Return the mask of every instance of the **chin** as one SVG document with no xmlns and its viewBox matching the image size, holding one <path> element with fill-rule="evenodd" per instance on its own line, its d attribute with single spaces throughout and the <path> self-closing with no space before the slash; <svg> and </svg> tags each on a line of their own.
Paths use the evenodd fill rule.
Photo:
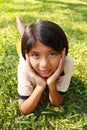
<svg viewBox="0 0 87 130">
<path fill-rule="evenodd" d="M 38 73 L 37 71 L 37 74 L 43 78 L 48 78 L 55 72 L 51 72 L 47 74 L 48 73 Z"/>
</svg>

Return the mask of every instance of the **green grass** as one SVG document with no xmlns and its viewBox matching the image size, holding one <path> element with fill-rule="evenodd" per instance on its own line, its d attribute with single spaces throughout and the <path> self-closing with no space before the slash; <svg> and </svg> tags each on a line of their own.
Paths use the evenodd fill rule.
<svg viewBox="0 0 87 130">
<path fill-rule="evenodd" d="M 85 0 L 25 0 L 0 0 L 0 130 L 87 130 L 87 1 Z M 18 108 L 18 104 L 17 83 L 17 76 L 18 56 L 16 50 L 16 45 L 15 47 L 16 42 L 20 41 L 20 37 L 16 26 L 16 16 L 19 15 L 24 23 L 25 26 L 32 22 L 34 22 L 38 19 L 43 19 L 50 20 L 57 23 L 58 24 L 62 27 L 66 34 L 68 38 L 70 48 L 69 50 L 69 54 L 73 59 L 74 63 L 74 67 L 72 80 L 68 92 L 67 92 L 65 101 L 62 105 L 58 107 L 52 107 L 48 101 L 44 104 L 40 103 L 39 104 L 36 110 L 30 114 L 26 116 L 23 116 L 20 112 Z M 45 94 L 46 100 L 47 98 Z"/>
</svg>

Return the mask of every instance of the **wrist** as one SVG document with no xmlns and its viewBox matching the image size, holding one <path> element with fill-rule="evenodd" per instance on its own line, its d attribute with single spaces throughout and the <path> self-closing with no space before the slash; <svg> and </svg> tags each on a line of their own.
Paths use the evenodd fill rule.
<svg viewBox="0 0 87 130">
<path fill-rule="evenodd" d="M 52 82 L 48 82 L 47 85 L 50 87 L 55 87 L 56 85 L 56 81 Z"/>
<path fill-rule="evenodd" d="M 48 88 L 51 90 L 54 90 L 56 88 L 56 84 L 51 84 L 49 86 L 48 84 Z"/>
<path fill-rule="evenodd" d="M 36 87 L 37 91 L 42 92 L 43 92 L 46 86 L 37 85 Z"/>
</svg>

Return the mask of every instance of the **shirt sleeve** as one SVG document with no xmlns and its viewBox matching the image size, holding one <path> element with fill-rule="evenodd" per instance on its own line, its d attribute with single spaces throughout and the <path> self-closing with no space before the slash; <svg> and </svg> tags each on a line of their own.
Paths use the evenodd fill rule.
<svg viewBox="0 0 87 130">
<path fill-rule="evenodd" d="M 25 99 L 29 96 L 30 96 L 33 90 L 33 86 L 32 85 L 29 77 L 29 73 L 27 72 L 26 63 L 22 56 L 21 54 L 18 67 L 18 94 L 20 98 Z"/>
<path fill-rule="evenodd" d="M 72 75 L 73 67 L 73 62 L 71 58 L 67 56 L 65 60 L 64 73 L 64 74 L 62 77 L 61 75 L 57 82 L 56 86 L 58 91 L 61 93 L 66 93 L 67 89 L 68 90 L 70 83 Z"/>
</svg>

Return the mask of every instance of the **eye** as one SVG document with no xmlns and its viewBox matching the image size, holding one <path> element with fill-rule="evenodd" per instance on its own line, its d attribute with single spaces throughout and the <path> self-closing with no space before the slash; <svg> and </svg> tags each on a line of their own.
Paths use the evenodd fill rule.
<svg viewBox="0 0 87 130">
<path fill-rule="evenodd" d="M 49 54 L 49 56 L 54 57 L 58 54 L 57 53 L 56 51 L 51 51 Z"/>
<path fill-rule="evenodd" d="M 31 57 L 35 58 L 33 59 L 38 59 L 39 58 L 39 54 L 36 52 L 35 52 L 31 54 Z"/>
</svg>

